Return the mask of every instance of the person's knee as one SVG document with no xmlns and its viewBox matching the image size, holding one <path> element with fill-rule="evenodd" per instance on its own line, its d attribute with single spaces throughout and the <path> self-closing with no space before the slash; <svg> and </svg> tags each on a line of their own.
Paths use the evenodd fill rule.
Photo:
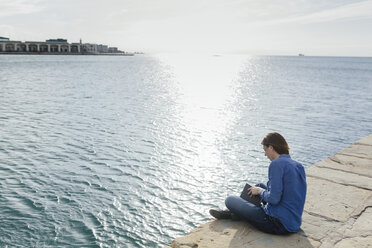
<svg viewBox="0 0 372 248">
<path fill-rule="evenodd" d="M 228 196 L 225 200 L 225 204 L 228 209 L 231 209 L 233 207 L 236 197 L 237 196 Z"/>
</svg>

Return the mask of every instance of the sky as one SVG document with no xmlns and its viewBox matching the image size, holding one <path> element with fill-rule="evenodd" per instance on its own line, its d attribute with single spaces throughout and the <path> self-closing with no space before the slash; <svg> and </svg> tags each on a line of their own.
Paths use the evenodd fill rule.
<svg viewBox="0 0 372 248">
<path fill-rule="evenodd" d="M 273 55 L 296 55 L 300 53 L 311 56 L 372 56 L 372 0 L 207 0 L 0 0 L 0 36 L 22 41 L 42 41 L 53 38 L 64 38 L 71 42 L 95 43 L 118 47 L 122 50 L 132 52 L 139 51 L 147 53 L 193 53 Z"/>
</svg>

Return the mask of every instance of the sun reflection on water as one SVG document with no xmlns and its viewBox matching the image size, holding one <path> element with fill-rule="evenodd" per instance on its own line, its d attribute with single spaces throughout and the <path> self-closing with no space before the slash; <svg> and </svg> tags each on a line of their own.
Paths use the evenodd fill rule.
<svg viewBox="0 0 372 248">
<path fill-rule="evenodd" d="M 238 56 L 164 56 L 160 60 L 169 66 L 173 77 L 171 89 L 177 97 L 175 107 L 176 111 L 177 121 L 174 125 L 179 125 L 174 128 L 182 130 L 183 137 L 174 141 L 174 147 L 184 150 L 189 154 L 184 154 L 182 164 L 190 168 L 187 169 L 188 176 L 198 177 L 202 176 L 210 178 L 209 171 L 202 168 L 217 167 L 225 167 L 221 158 L 221 151 L 218 146 L 228 135 L 236 119 L 239 118 L 239 112 L 235 107 L 240 95 L 238 77 L 240 72 L 247 57 Z"/>
</svg>

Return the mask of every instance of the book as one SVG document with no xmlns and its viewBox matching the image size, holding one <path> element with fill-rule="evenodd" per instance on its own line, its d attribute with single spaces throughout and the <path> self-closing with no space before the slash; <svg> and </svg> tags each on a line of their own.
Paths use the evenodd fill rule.
<svg viewBox="0 0 372 248">
<path fill-rule="evenodd" d="M 244 188 L 242 192 L 241 193 L 240 197 L 245 200 L 259 207 L 261 206 L 262 199 L 259 195 L 251 196 L 248 193 L 248 189 L 252 186 L 247 183 Z"/>
</svg>

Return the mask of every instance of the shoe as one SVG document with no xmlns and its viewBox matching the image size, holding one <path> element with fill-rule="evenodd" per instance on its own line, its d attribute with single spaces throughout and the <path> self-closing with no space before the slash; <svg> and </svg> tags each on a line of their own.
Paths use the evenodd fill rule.
<svg viewBox="0 0 372 248">
<path fill-rule="evenodd" d="M 231 219 L 232 217 L 232 213 L 228 210 L 219 210 L 211 209 L 209 210 L 210 216 L 211 214 L 214 218 L 219 219 Z"/>
</svg>

